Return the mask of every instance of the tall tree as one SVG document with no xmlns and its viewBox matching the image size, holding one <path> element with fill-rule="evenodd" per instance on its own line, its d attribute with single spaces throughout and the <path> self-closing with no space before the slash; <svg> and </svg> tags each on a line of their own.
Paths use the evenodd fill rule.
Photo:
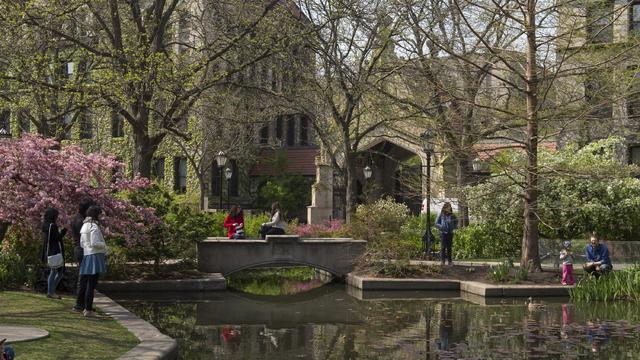
<svg viewBox="0 0 640 360">
<path fill-rule="evenodd" d="M 385 79 L 380 76 L 380 68 L 392 46 L 391 38 L 395 30 L 395 24 L 390 16 L 385 1 L 379 0 L 303 0 L 299 2 L 305 15 L 310 21 L 311 34 L 306 45 L 314 53 L 316 61 L 315 72 L 305 79 L 308 84 L 306 94 L 308 101 L 300 101 L 314 108 L 312 123 L 324 148 L 331 156 L 334 164 L 343 176 L 345 183 L 345 214 L 348 223 L 355 210 L 356 190 L 356 155 L 363 140 L 385 126 L 389 126 L 394 119 L 385 112 L 384 98 L 376 96 L 375 87 Z"/>
<path fill-rule="evenodd" d="M 524 149 L 527 160 L 524 169 L 520 169 L 524 175 L 524 181 L 515 180 L 522 190 L 524 224 L 523 229 L 521 265 L 532 271 L 540 270 L 538 221 L 538 179 L 541 173 L 538 163 L 538 149 L 542 139 L 555 139 L 572 125 L 611 102 L 611 97 L 596 100 L 587 96 L 590 90 L 577 85 L 584 78 L 607 72 L 623 63 L 622 54 L 628 54 L 635 45 L 632 41 L 620 47 L 591 46 L 603 41 L 602 34 L 612 34 L 614 21 L 625 13 L 625 7 L 614 7 L 612 2 L 526 0 L 482 1 L 450 0 L 441 2 L 441 6 L 451 12 L 451 16 L 460 18 L 459 26 L 465 29 L 463 43 L 479 43 L 483 55 L 475 60 L 471 57 L 466 57 L 435 36 L 428 36 L 442 53 L 462 61 L 505 84 L 517 97 L 514 106 L 505 106 L 504 101 L 484 106 L 503 121 L 520 121 L 523 125 L 520 131 L 509 130 L 495 134 L 491 138 L 506 140 Z M 504 45 L 499 47 L 493 41 L 497 33 L 504 38 Z M 477 22 L 488 18 L 491 28 L 477 27 Z M 493 58 L 491 67 L 486 67 L 485 55 Z M 500 29 L 499 33 L 482 29 Z"/>
<path fill-rule="evenodd" d="M 120 0 L 72 0 L 51 2 L 31 1 L 2 3 L 0 10 L 15 20 L 23 31 L 47 34 L 54 38 L 64 40 L 65 46 L 80 49 L 93 67 L 89 77 L 92 86 L 82 90 L 101 99 L 104 104 L 123 117 L 131 126 L 134 143 L 133 172 L 149 178 L 152 157 L 160 144 L 169 133 L 189 139 L 190 134 L 182 131 L 178 125 L 185 119 L 202 94 L 231 75 L 268 56 L 277 48 L 284 32 L 274 31 L 279 12 L 291 10 L 276 6 L 280 1 L 252 2 L 234 0 L 210 2 L 183 0 L 124 1 Z M 81 92 L 75 87 L 64 87 L 64 91 Z M 243 47 L 251 47 L 251 53 L 239 52 Z"/>
</svg>

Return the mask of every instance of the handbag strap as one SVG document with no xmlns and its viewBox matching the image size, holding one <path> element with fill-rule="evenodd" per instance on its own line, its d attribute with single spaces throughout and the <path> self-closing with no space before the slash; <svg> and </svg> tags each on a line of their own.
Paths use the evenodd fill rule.
<svg viewBox="0 0 640 360">
<path fill-rule="evenodd" d="M 53 224 L 51 222 L 50 224 L 48 234 L 47 240 L 46 251 L 46 255 L 48 258 L 49 254 L 49 245 L 50 241 L 51 229 Z"/>
</svg>

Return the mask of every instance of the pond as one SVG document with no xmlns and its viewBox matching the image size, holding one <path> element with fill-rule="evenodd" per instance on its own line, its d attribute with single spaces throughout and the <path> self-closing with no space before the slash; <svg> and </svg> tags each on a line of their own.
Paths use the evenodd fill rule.
<svg viewBox="0 0 640 360">
<path fill-rule="evenodd" d="M 424 292 L 362 292 L 337 284 L 330 284 L 306 292 L 288 296 L 259 296 L 229 291 L 194 294 L 165 294 L 146 299 L 135 295 L 109 294 L 126 308 L 155 325 L 160 331 L 179 340 L 180 359 L 637 359 L 640 353 L 640 316 L 637 305 L 629 303 L 571 304 L 568 299 L 543 299 L 541 306 L 527 307 L 522 299 L 494 300 L 495 304 L 486 304 L 484 300 L 461 298 L 459 293 Z"/>
</svg>

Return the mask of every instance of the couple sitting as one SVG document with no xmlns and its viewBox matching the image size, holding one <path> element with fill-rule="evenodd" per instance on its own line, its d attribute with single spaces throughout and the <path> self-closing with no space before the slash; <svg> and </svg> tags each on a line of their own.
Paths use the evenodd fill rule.
<svg viewBox="0 0 640 360">
<path fill-rule="evenodd" d="M 234 206 L 230 209 L 230 213 L 226 217 L 223 225 L 227 230 L 228 239 L 245 239 L 246 237 L 244 230 L 244 219 L 242 209 L 238 206 Z M 284 235 L 285 233 L 286 222 L 283 220 L 278 202 L 273 202 L 271 209 L 271 221 L 260 225 L 259 235 L 260 239 L 264 239 L 268 235 Z"/>
</svg>

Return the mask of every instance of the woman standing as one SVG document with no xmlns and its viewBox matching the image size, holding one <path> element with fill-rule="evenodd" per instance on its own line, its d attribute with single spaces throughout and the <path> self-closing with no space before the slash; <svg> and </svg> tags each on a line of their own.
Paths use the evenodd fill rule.
<svg viewBox="0 0 640 360">
<path fill-rule="evenodd" d="M 47 208 L 44 213 L 42 230 L 43 234 L 42 260 L 50 269 L 47 285 L 47 297 L 57 299 L 62 299 L 56 293 L 56 289 L 62 278 L 65 270 L 64 257 L 64 249 L 63 238 L 67 231 L 66 227 L 59 231 L 56 221 L 59 213 L 55 208 Z M 50 261 L 48 257 L 57 257 L 57 260 Z"/>
<path fill-rule="evenodd" d="M 88 317 L 95 316 L 93 309 L 94 291 L 97 285 L 100 273 L 106 273 L 106 255 L 107 247 L 99 226 L 99 218 L 102 211 L 100 207 L 96 206 L 91 206 L 87 211 L 87 216 L 81 229 L 80 234 L 80 240 L 84 255 L 80 268 L 81 281 L 78 293 L 77 303 L 83 310 L 83 316 Z"/>
<path fill-rule="evenodd" d="M 440 249 L 441 264 L 444 265 L 446 259 L 449 265 L 452 265 L 452 245 L 454 232 L 457 228 L 457 219 L 453 214 L 452 207 L 450 202 L 445 202 L 443 206 L 442 210 L 437 219 L 435 225 L 440 231 L 441 246 Z"/>
<path fill-rule="evenodd" d="M 284 235 L 285 233 L 286 222 L 283 219 L 281 214 L 280 207 L 278 202 L 273 202 L 271 209 L 271 221 L 266 223 L 261 224 L 261 227 L 259 232 L 260 236 L 260 240 L 266 238 L 266 235 Z"/>
</svg>

